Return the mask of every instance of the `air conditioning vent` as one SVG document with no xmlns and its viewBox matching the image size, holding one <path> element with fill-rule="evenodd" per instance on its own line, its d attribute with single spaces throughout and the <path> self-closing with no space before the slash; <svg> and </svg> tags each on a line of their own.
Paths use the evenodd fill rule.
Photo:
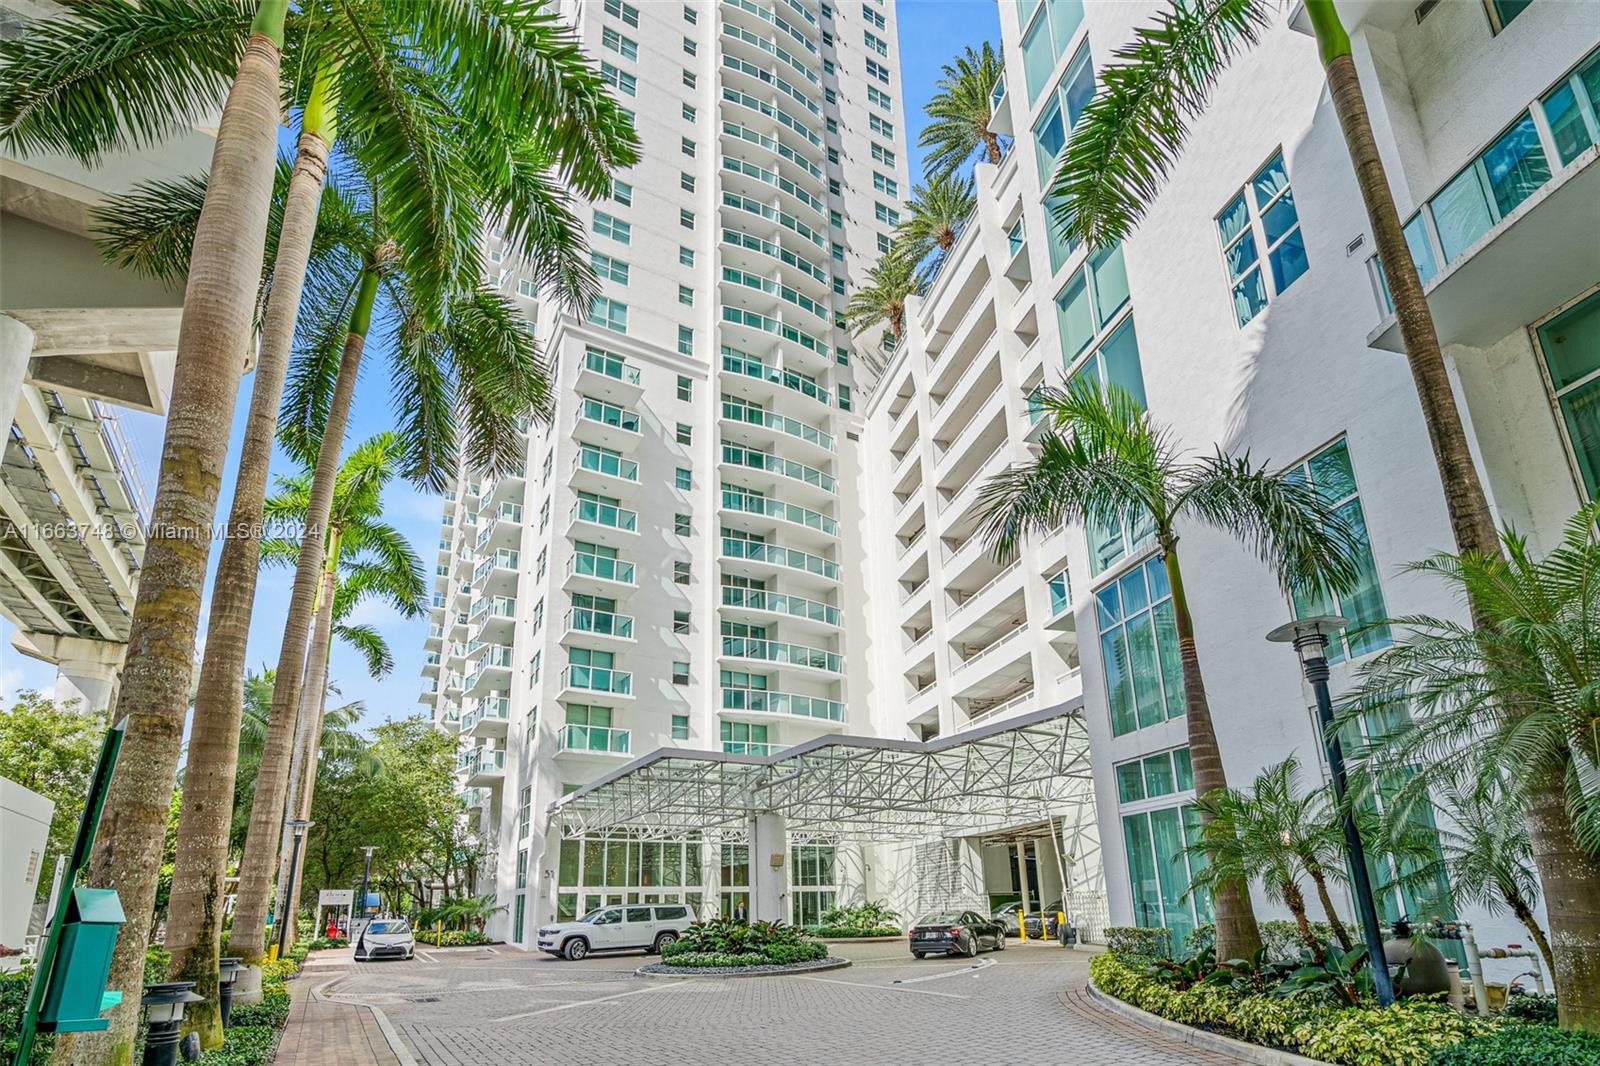
<svg viewBox="0 0 1600 1066">
<path fill-rule="evenodd" d="M 1417 6 L 1414 13 L 1416 21 L 1420 24 L 1431 12 L 1438 4 L 1440 0 L 1425 0 Z"/>
<path fill-rule="evenodd" d="M 1359 235 L 1348 243 L 1345 250 L 1347 257 L 1353 256 L 1364 246 L 1365 240 L 1365 235 Z"/>
</svg>

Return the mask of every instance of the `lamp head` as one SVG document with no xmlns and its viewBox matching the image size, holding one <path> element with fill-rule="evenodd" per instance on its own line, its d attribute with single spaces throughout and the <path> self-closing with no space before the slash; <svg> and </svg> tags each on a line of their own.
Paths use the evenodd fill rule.
<svg viewBox="0 0 1600 1066">
<path fill-rule="evenodd" d="M 309 820 L 301 819 L 290 819 L 287 823 L 297 838 L 303 838 L 308 830 L 314 823 Z"/>
<path fill-rule="evenodd" d="M 1292 644 L 1300 657 L 1303 667 L 1313 660 L 1326 660 L 1326 649 L 1332 637 L 1349 625 L 1348 620 L 1339 615 L 1323 615 L 1298 619 L 1277 627 L 1266 635 L 1266 639 L 1271 642 Z"/>
<path fill-rule="evenodd" d="M 192 992 L 194 982 L 170 982 L 145 985 L 141 1004 L 146 1007 L 147 1017 L 151 1025 L 181 1022 L 186 1004 L 203 1001 L 204 997 Z"/>
</svg>

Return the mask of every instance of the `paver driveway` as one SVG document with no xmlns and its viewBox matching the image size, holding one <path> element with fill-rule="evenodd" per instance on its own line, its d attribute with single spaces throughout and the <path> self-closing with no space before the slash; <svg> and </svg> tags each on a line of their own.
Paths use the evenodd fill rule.
<svg viewBox="0 0 1600 1066">
<path fill-rule="evenodd" d="M 381 1011 L 422 1066 L 614 1066 L 625 1063 L 646 1066 L 894 1066 L 928 1061 L 1086 1066 L 1223 1066 L 1237 1061 L 1185 1045 L 1121 1021 L 1089 1003 L 1083 995 L 1089 953 L 1014 943 L 1005 951 L 967 960 L 912 960 L 901 942 L 835 947 L 855 963 L 849 968 L 810 976 L 683 980 L 643 979 L 632 972 L 646 960 L 637 954 L 564 962 L 511 949 L 423 951 L 415 961 L 320 969 L 306 974 L 334 1000 L 367 1004 Z"/>
</svg>

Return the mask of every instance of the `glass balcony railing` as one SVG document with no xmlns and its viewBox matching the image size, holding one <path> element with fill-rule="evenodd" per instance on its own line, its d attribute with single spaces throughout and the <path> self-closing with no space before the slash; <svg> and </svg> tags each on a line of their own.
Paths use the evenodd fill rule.
<svg viewBox="0 0 1600 1066">
<path fill-rule="evenodd" d="M 598 579 L 628 585 L 635 585 L 635 567 L 633 562 L 579 552 L 573 555 L 568 561 L 568 573 L 577 576 L 594 577 Z"/>
<path fill-rule="evenodd" d="M 807 95 L 805 91 L 793 85 L 780 75 L 763 67 L 737 56 L 724 52 L 723 57 L 723 68 L 731 69 L 769 85 L 773 85 L 777 90 L 803 106 L 814 116 L 820 117 L 821 110 L 818 104 Z"/>
<path fill-rule="evenodd" d="M 833 476 L 815 468 L 774 454 L 731 444 L 723 444 L 722 449 L 722 462 L 729 464 L 762 470 L 816 487 L 830 493 L 837 492 L 837 483 Z"/>
<path fill-rule="evenodd" d="M 630 750 L 630 731 L 618 728 L 576 724 L 565 725 L 560 735 L 560 750 L 575 752 L 597 752 L 617 754 L 627 754 Z"/>
<path fill-rule="evenodd" d="M 828 273 L 822 267 L 776 243 L 731 227 L 725 227 L 722 231 L 723 244 L 754 251 L 797 269 L 825 285 L 832 285 Z"/>
<path fill-rule="evenodd" d="M 722 603 L 727 606 L 788 615 L 834 626 L 840 625 L 841 616 L 838 608 L 826 603 L 798 596 L 733 586 L 722 586 Z"/>
<path fill-rule="evenodd" d="M 738 193 L 724 191 L 722 202 L 723 206 L 742 211 L 776 223 L 813 243 L 818 249 L 826 249 L 828 245 L 826 237 L 821 233 L 789 213 Z"/>
<path fill-rule="evenodd" d="M 469 619 L 473 621 L 488 617 L 495 617 L 514 618 L 516 610 L 516 599 L 511 597 L 494 596 L 480 598 L 473 603 L 468 613 Z"/>
<path fill-rule="evenodd" d="M 822 557 L 780 545 L 724 536 L 722 550 L 723 557 L 764 562 L 774 565 L 807 572 L 835 581 L 840 577 L 838 564 Z"/>
<path fill-rule="evenodd" d="M 738 123 L 725 120 L 722 124 L 722 133 L 759 146 L 802 169 L 814 179 L 820 182 L 823 178 L 823 173 L 819 167 L 780 142 Z"/>
<path fill-rule="evenodd" d="M 622 639 L 633 639 L 634 620 L 632 616 L 585 608 L 572 608 L 565 614 L 565 628 L 570 630 L 615 637 Z"/>
<path fill-rule="evenodd" d="M 637 512 L 611 504 L 581 499 L 574 504 L 571 513 L 571 519 L 613 528 L 627 532 L 637 532 Z"/>
<path fill-rule="evenodd" d="M 722 752 L 730 754 L 767 757 L 786 749 L 787 745 L 770 742 L 756 742 L 722 741 Z"/>
<path fill-rule="evenodd" d="M 723 370 L 744 376 L 771 382 L 814 399 L 825 405 L 831 404 L 831 396 L 828 390 L 806 375 L 766 364 L 759 359 L 737 349 L 722 346 Z"/>
<path fill-rule="evenodd" d="M 637 462 L 607 451 L 582 445 L 574 459 L 573 470 L 584 470 L 626 481 L 637 483 L 639 467 Z"/>
<path fill-rule="evenodd" d="M 584 396 L 580 416 L 584 420 L 619 429 L 625 432 L 636 434 L 640 432 L 640 418 L 637 413 L 622 407 Z"/>
<path fill-rule="evenodd" d="M 466 772 L 469 776 L 485 773 L 503 773 L 505 766 L 505 751 L 483 748 L 474 748 L 459 754 L 458 759 L 458 767 Z"/>
<path fill-rule="evenodd" d="M 778 298 L 825 321 L 831 320 L 832 315 L 830 309 L 822 303 L 789 286 L 757 274 L 732 267 L 723 267 L 722 280 L 727 283 L 756 290 Z"/>
<path fill-rule="evenodd" d="M 837 524 L 834 519 L 822 513 L 777 499 L 748 492 L 736 487 L 724 486 L 722 493 L 722 508 L 765 516 L 819 531 L 831 536 L 837 536 Z"/>
<path fill-rule="evenodd" d="M 816 133 L 805 123 L 797 119 L 782 109 L 732 87 L 723 87 L 723 99 L 740 104 L 773 119 L 804 138 L 815 147 L 821 149 L 824 145 Z"/>
<path fill-rule="evenodd" d="M 835 438 L 817 427 L 777 412 L 767 410 L 742 399 L 724 395 L 722 402 L 722 418 L 764 427 L 807 442 L 830 451 L 836 450 Z"/>
<path fill-rule="evenodd" d="M 839 722 L 845 717 L 842 702 L 822 698 L 768 690 L 736 687 L 723 687 L 721 693 L 723 710 L 777 714 Z"/>
<path fill-rule="evenodd" d="M 641 382 L 641 374 L 639 368 L 628 365 L 624 358 L 594 347 L 586 347 L 583 369 L 634 386 L 639 386 Z"/>
<path fill-rule="evenodd" d="M 842 660 L 840 655 L 822 649 L 759 638 L 722 636 L 722 656 L 756 659 L 772 663 L 807 667 L 839 674 L 842 668 Z"/>
<path fill-rule="evenodd" d="M 724 322 L 743 326 L 776 336 L 813 352 L 825 355 L 829 354 L 829 346 L 817 337 L 779 319 L 735 307 L 724 305 L 721 317 Z"/>
<path fill-rule="evenodd" d="M 609 668 L 572 664 L 563 669 L 561 677 L 563 688 L 568 688 L 617 695 L 631 695 L 632 673 Z"/>
</svg>

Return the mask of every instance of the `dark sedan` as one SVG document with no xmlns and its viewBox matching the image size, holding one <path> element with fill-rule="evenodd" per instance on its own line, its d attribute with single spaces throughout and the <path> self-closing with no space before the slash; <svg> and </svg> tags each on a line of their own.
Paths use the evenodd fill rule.
<svg viewBox="0 0 1600 1066">
<path fill-rule="evenodd" d="M 1004 951 L 1006 944 L 1006 929 L 1001 921 L 984 917 L 972 911 L 928 913 L 909 930 L 909 945 L 912 954 L 919 959 L 931 954 L 959 955 L 971 958 L 983 947 Z"/>
</svg>

